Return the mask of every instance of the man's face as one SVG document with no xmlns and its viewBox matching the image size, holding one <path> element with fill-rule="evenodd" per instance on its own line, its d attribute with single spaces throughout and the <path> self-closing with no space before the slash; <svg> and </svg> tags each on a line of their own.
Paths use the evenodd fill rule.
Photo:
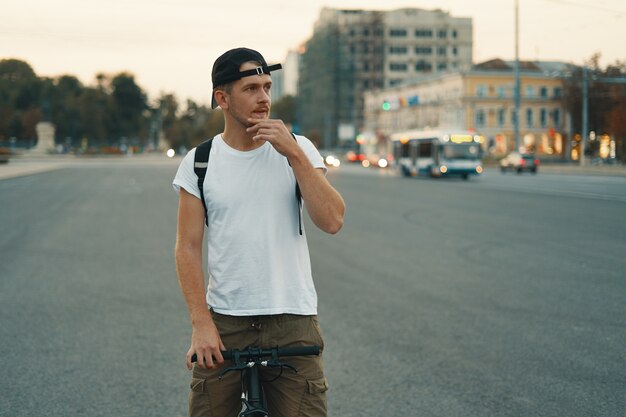
<svg viewBox="0 0 626 417">
<path fill-rule="evenodd" d="M 236 81 L 232 85 L 231 92 L 226 97 L 227 105 L 226 109 L 234 119 L 244 126 L 248 127 L 253 124 L 247 121 L 248 118 L 263 119 L 268 119 L 271 106 L 271 96 L 270 92 L 272 83 L 271 77 L 267 74 L 244 77 Z M 252 62 L 248 62 L 241 65 L 240 71 L 250 70 L 260 66 L 256 63 Z"/>
</svg>

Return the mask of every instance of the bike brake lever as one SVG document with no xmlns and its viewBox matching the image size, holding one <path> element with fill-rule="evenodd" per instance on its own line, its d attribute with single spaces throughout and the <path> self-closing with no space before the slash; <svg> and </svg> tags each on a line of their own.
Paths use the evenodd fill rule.
<svg viewBox="0 0 626 417">
<path fill-rule="evenodd" d="M 287 363 L 282 362 L 273 360 L 268 360 L 266 366 L 275 368 L 277 367 L 284 368 L 282 367 L 287 368 L 292 370 L 296 373 L 298 373 L 298 369 L 295 367 Z"/>
<path fill-rule="evenodd" d="M 234 371 L 238 371 L 240 372 L 248 368 L 247 367 L 246 365 L 236 365 L 238 366 L 229 367 L 227 368 L 218 375 L 218 379 L 220 380 L 229 372 Z"/>
</svg>

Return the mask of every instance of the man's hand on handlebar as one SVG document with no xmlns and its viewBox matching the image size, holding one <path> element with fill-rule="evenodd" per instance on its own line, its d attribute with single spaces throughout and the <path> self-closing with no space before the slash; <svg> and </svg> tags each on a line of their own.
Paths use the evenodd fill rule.
<svg viewBox="0 0 626 417">
<path fill-rule="evenodd" d="M 222 364 L 224 360 L 221 353 L 225 348 L 222 342 L 218 331 L 212 320 L 207 320 L 197 323 L 192 326 L 192 336 L 191 345 L 186 356 L 186 364 L 188 369 L 192 369 L 192 356 L 196 355 L 198 367 L 206 368 L 213 368 L 218 365 Z"/>
</svg>

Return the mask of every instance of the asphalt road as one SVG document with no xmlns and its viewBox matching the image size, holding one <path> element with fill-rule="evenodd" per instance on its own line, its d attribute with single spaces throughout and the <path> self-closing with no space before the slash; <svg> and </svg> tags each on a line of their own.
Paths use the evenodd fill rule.
<svg viewBox="0 0 626 417">
<path fill-rule="evenodd" d="M 330 417 L 367 416 L 626 416 L 626 205 L 626 178 L 547 175 L 501 175 L 493 170 L 469 181 L 397 178 L 388 172 L 349 166 L 328 174 L 349 205 L 345 227 L 338 236 L 326 236 L 307 225 L 326 346 Z M 174 275 L 173 250 L 177 199 L 170 185 L 176 165 L 100 163 L 71 166 L 54 172 L 0 181 L 0 416 L 185 416 L 189 374 L 183 364 L 189 336 L 187 313 Z"/>
</svg>

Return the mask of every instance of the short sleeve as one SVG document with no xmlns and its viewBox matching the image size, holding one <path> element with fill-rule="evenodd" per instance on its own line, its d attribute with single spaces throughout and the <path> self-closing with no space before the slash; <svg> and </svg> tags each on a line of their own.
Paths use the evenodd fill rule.
<svg viewBox="0 0 626 417">
<path fill-rule="evenodd" d="M 311 163 L 315 168 L 319 168 L 323 169 L 325 175 L 327 172 L 327 167 L 325 166 L 323 158 L 312 142 L 307 138 L 305 136 L 295 135 L 297 140 L 298 144 L 305 153 L 307 157 Z"/>
<path fill-rule="evenodd" d="M 195 148 L 188 152 L 181 162 L 178 169 L 172 184 L 176 192 L 180 194 L 180 189 L 183 188 L 189 193 L 200 199 L 200 194 L 197 182 L 198 178 L 194 171 L 194 161 L 196 148 Z"/>
</svg>

